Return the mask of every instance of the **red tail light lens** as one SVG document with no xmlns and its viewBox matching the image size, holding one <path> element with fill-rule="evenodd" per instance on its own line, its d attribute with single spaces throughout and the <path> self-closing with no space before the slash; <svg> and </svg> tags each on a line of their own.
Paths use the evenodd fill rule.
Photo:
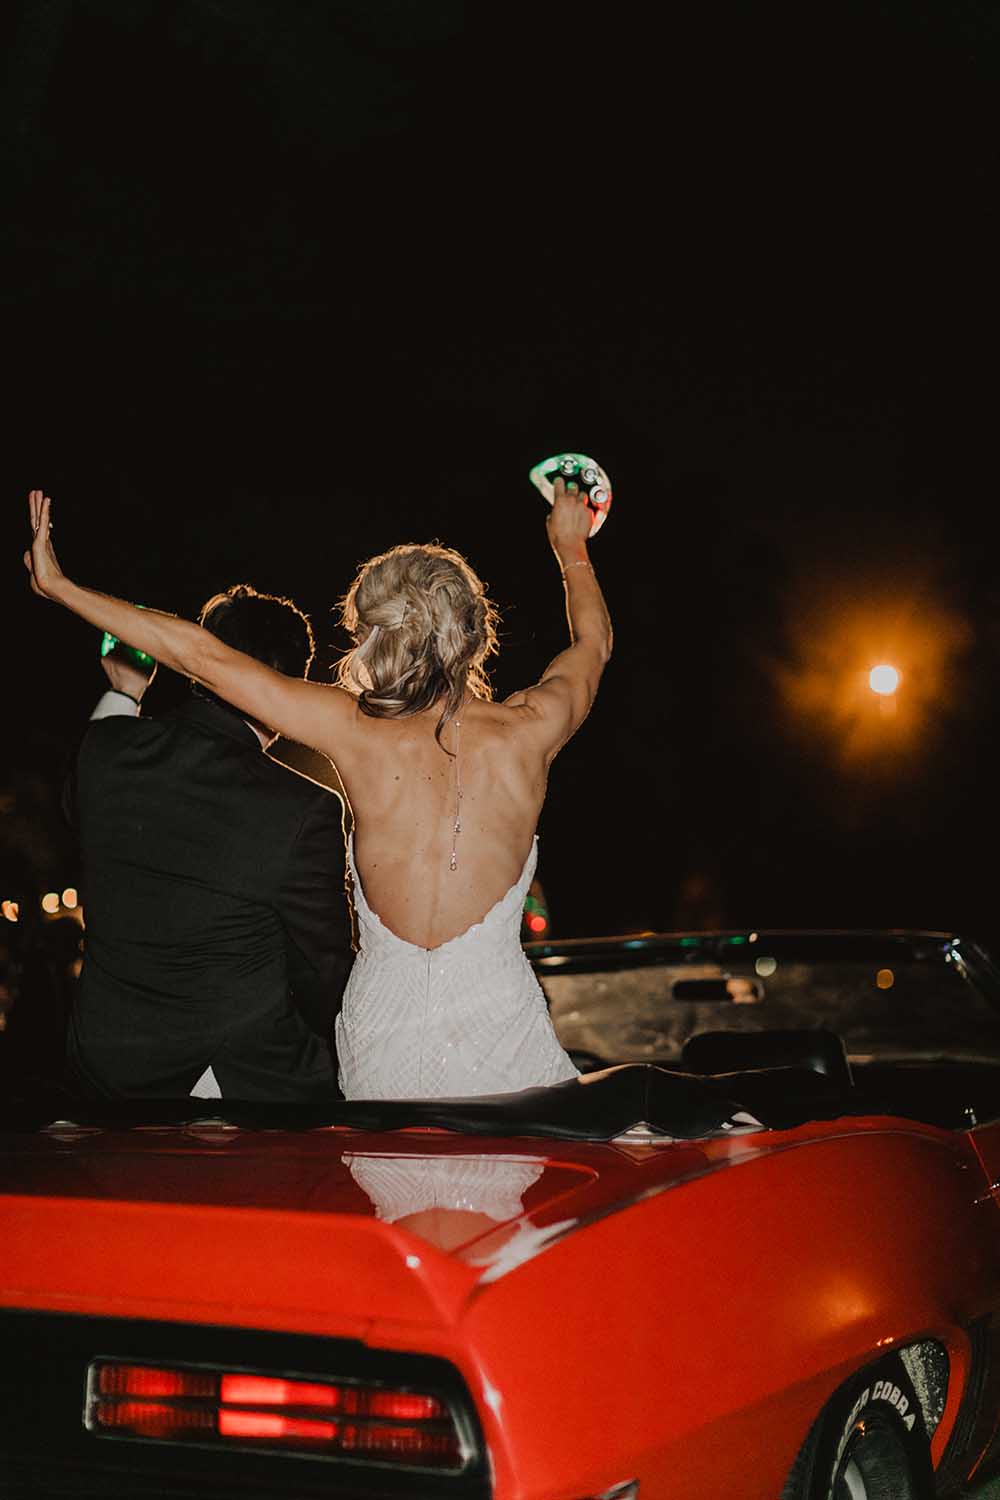
<svg viewBox="0 0 1000 1500">
<path fill-rule="evenodd" d="M 101 1401 L 94 1412 L 95 1426 L 107 1430 L 118 1430 L 121 1434 L 166 1439 L 213 1431 L 214 1423 L 211 1411 L 170 1406 L 165 1403 L 123 1400 L 117 1402 Z"/>
<path fill-rule="evenodd" d="M 414 1393 L 372 1390 L 367 1393 L 365 1403 L 357 1403 L 358 1414 L 408 1421 L 430 1420 L 447 1416 L 447 1410 L 436 1397 Z"/>
<path fill-rule="evenodd" d="M 196 1372 L 123 1364 L 102 1364 L 99 1368 L 98 1388 L 101 1395 L 140 1397 L 208 1397 L 214 1395 L 217 1383 L 215 1376 Z"/>
<path fill-rule="evenodd" d="M 338 1388 L 332 1385 L 294 1381 L 285 1379 L 239 1374 L 222 1374 L 220 1398 L 223 1403 L 234 1405 L 316 1407 L 332 1409 L 337 1407 Z"/>
<path fill-rule="evenodd" d="M 97 1359 L 89 1369 L 85 1422 L 89 1429 L 104 1436 L 207 1443 L 224 1446 L 288 1448 L 329 1456 L 451 1470 L 463 1469 L 467 1460 L 455 1415 L 447 1401 L 431 1393 L 337 1381 L 319 1381 L 232 1371 L 151 1366 Z"/>
<path fill-rule="evenodd" d="M 345 1425 L 340 1436 L 344 1452 L 361 1457 L 378 1458 L 389 1456 L 405 1461 L 432 1462 L 437 1458 L 444 1467 L 452 1467 L 449 1461 L 453 1451 L 449 1434 L 429 1432 L 426 1428 L 372 1424 L 367 1426 Z"/>
<path fill-rule="evenodd" d="M 218 1412 L 219 1434 L 223 1437 L 263 1440 L 267 1439 L 297 1443 L 331 1443 L 337 1438 L 337 1427 L 334 1423 L 291 1418 L 273 1413 L 223 1409 Z"/>
</svg>

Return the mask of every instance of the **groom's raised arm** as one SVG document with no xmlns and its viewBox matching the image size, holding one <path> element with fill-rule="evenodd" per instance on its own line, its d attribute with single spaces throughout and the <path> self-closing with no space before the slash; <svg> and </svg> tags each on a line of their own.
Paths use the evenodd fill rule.
<svg viewBox="0 0 1000 1500">
<path fill-rule="evenodd" d="M 151 672 L 143 672 L 112 652 L 100 658 L 101 666 L 109 685 L 98 700 L 83 731 L 76 741 L 64 772 L 61 799 L 61 809 L 66 822 L 75 827 L 77 820 L 76 776 L 78 756 L 86 730 L 90 723 L 110 717 L 138 718 L 140 714 L 143 695 L 155 676 L 156 666 L 154 662 Z"/>
</svg>

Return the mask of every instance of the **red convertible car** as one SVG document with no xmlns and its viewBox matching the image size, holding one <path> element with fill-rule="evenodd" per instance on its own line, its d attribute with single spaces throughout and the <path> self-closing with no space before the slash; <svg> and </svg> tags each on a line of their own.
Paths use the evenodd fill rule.
<svg viewBox="0 0 1000 1500">
<path fill-rule="evenodd" d="M 919 1500 L 962 1495 L 1000 1469 L 1000 973 L 978 944 L 945 933 L 759 932 L 528 943 L 559 1034 L 582 1070 L 581 1080 L 507 1096 L 461 1100 L 332 1103 L 323 1114 L 225 1101 L 94 1108 L 55 1095 L 7 1101 L 0 1136 L 0 1495 L 15 1496 L 348 1497 L 352 1500 Z"/>
</svg>

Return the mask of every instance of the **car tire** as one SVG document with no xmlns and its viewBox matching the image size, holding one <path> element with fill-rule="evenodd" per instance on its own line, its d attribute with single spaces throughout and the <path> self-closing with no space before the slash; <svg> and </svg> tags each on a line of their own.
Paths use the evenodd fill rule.
<svg viewBox="0 0 1000 1500">
<path fill-rule="evenodd" d="M 855 1375 L 831 1398 L 805 1440 L 782 1491 L 781 1500 L 933 1500 L 934 1484 L 929 1444 L 918 1399 L 900 1358 L 890 1355 Z"/>
</svg>

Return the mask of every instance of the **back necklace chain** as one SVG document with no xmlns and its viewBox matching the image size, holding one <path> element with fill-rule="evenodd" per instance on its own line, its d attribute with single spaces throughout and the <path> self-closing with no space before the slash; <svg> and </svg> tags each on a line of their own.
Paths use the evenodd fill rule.
<svg viewBox="0 0 1000 1500">
<path fill-rule="evenodd" d="M 461 777 L 460 754 L 460 740 L 461 720 L 457 718 L 454 722 L 455 728 L 455 764 L 456 792 L 452 844 L 449 863 L 451 871 L 455 871 L 458 865 L 457 854 L 457 839 L 461 832 L 461 806 L 463 795 Z"/>
</svg>

